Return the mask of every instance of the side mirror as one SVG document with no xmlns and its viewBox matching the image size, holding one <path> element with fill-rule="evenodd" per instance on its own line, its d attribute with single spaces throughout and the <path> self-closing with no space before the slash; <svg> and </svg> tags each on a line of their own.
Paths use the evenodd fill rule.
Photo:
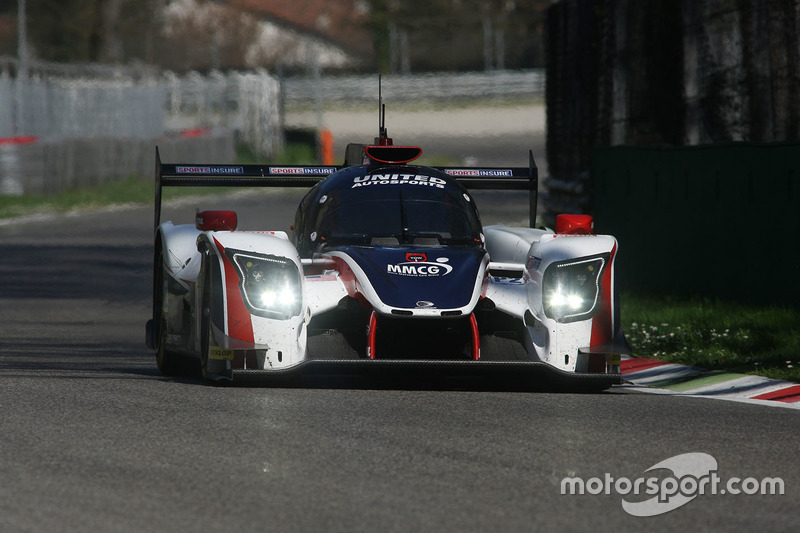
<svg viewBox="0 0 800 533">
<path fill-rule="evenodd" d="M 202 231 L 234 231 L 237 227 L 238 221 L 236 212 L 227 210 L 206 210 L 197 212 L 195 222 L 196 228 Z"/>
</svg>

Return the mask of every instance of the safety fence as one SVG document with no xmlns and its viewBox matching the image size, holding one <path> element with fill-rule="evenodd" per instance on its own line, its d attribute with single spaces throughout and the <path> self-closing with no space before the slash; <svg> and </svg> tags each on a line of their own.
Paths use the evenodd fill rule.
<svg viewBox="0 0 800 533">
<path fill-rule="evenodd" d="M 152 167 L 152 150 L 139 150 L 139 143 L 153 147 L 178 137 L 185 146 L 198 146 L 197 151 L 188 153 L 186 161 L 209 162 L 212 152 L 219 162 L 231 161 L 235 156 L 233 148 L 226 156 L 209 151 L 200 138 L 212 132 L 230 134 L 261 157 L 268 158 L 283 150 L 285 105 L 378 101 L 378 75 L 314 76 L 279 79 L 265 71 L 190 73 L 180 75 L 144 67 L 133 68 L 90 65 L 29 64 L 22 68 L 14 59 L 0 58 L 0 194 L 50 193 L 103 180 L 118 179 Z M 383 76 L 383 96 L 391 102 L 544 97 L 544 74 L 542 70 L 404 75 Z M 105 149 L 123 153 L 127 149 L 137 157 L 103 155 Z M 96 160 L 104 163 L 104 170 L 93 170 Z M 47 163 L 26 160 L 30 157 L 44 157 Z"/>
<path fill-rule="evenodd" d="M 213 127 L 231 128 L 239 132 L 240 138 L 255 153 L 268 157 L 281 151 L 283 146 L 283 134 L 279 106 L 280 82 L 263 69 L 244 73 L 234 72 L 230 73 L 214 72 L 204 75 L 194 72 L 181 76 L 167 72 L 163 78 L 166 91 L 166 129 L 173 131 Z"/>
<path fill-rule="evenodd" d="M 84 188 L 124 178 L 133 175 L 142 177 L 154 175 L 155 149 L 157 145 L 163 160 L 169 162 L 218 162 L 232 161 L 235 157 L 235 135 L 232 129 L 214 129 L 201 136 L 190 137 L 178 135 L 163 136 L 157 139 L 133 139 L 111 138 L 79 139 L 39 139 L 35 142 L 25 142 L 26 137 L 11 139 L 18 142 L 0 143 L 0 195 L 42 194 L 47 195 L 70 189 Z"/>
<path fill-rule="evenodd" d="M 0 194 L 48 193 L 125 177 L 132 174 L 151 175 L 155 145 L 180 145 L 186 161 L 203 162 L 232 162 L 235 157 L 234 139 L 247 144 L 253 152 L 268 157 L 282 150 L 283 135 L 278 109 L 280 84 L 265 71 L 178 75 L 131 69 L 77 65 L 34 64 L 21 71 L 15 60 L 0 59 Z M 217 150 L 208 146 L 221 137 L 224 141 Z"/>
<path fill-rule="evenodd" d="M 382 95 L 390 102 L 492 99 L 545 97 L 545 79 L 544 68 L 517 71 L 505 70 L 457 73 L 431 73 L 381 76 Z M 284 97 L 288 104 L 312 102 L 318 99 L 334 103 L 377 101 L 379 80 L 377 74 L 312 77 L 291 77 L 284 80 Z"/>
</svg>

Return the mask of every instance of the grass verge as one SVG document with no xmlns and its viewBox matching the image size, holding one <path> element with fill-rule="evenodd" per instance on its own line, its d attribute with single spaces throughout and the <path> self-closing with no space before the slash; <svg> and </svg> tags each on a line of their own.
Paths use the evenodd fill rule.
<svg viewBox="0 0 800 533">
<path fill-rule="evenodd" d="M 45 195 L 31 194 L 19 196 L 0 195 L 0 219 L 7 219 L 45 213 L 62 213 L 85 210 L 116 204 L 152 204 L 154 196 L 154 184 L 153 177 L 128 176 L 127 178 L 81 189 L 67 190 L 54 195 Z M 314 148 L 306 144 L 287 144 L 286 151 L 270 162 L 280 164 L 300 164 L 317 160 Z M 203 195 L 216 195 L 236 190 L 235 188 L 172 187 L 163 189 L 163 201 L 179 197 Z M 264 161 L 258 158 L 243 145 L 237 148 L 237 162 L 241 164 L 260 163 Z"/>
<path fill-rule="evenodd" d="M 132 176 L 125 179 L 111 182 L 96 186 L 82 189 L 67 190 L 55 195 L 41 195 L 31 194 L 19 196 L 12 196 L 0 195 L 0 219 L 7 218 L 13 218 L 42 213 L 62 213 L 76 210 L 89 209 L 106 205 L 132 203 L 139 204 L 152 203 L 154 191 L 153 178 L 145 179 Z"/>
<path fill-rule="evenodd" d="M 623 294 L 621 298 L 621 321 L 635 357 L 649 357 L 709 369 L 751 374 L 800 382 L 800 310 L 788 307 L 760 306 L 695 297 L 658 296 Z"/>
</svg>

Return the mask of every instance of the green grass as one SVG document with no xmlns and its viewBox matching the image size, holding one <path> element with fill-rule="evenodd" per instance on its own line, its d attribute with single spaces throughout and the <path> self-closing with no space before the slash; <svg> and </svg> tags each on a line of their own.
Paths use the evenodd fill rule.
<svg viewBox="0 0 800 533">
<path fill-rule="evenodd" d="M 12 196 L 0 195 L 0 219 L 7 219 L 39 214 L 55 214 L 91 210 L 110 205 L 129 204 L 150 205 L 154 200 L 154 181 L 152 177 L 144 178 L 130 176 L 124 179 L 82 189 L 67 190 L 55 195 L 34 195 Z M 162 201 L 180 197 L 204 195 L 217 195 L 236 190 L 235 188 L 215 187 L 182 187 L 178 188 L 165 188 L 162 192 Z"/>
<path fill-rule="evenodd" d="M 648 357 L 715 370 L 762 375 L 770 378 L 800 381 L 800 309 L 785 307 L 750 305 L 698 297 L 650 296 L 623 294 L 621 298 L 621 321 L 635 357 Z"/>
<path fill-rule="evenodd" d="M 54 195 L 29 194 L 20 196 L 0 195 L 0 219 L 5 219 L 45 213 L 62 213 L 92 209 L 113 204 L 152 204 L 154 196 L 154 177 L 129 176 L 125 179 L 109 182 L 88 188 L 68 190 Z M 315 162 L 316 155 L 313 147 L 303 144 L 288 144 L 284 152 L 269 162 L 280 164 L 298 164 Z M 179 197 L 205 195 L 217 195 L 236 190 L 235 188 L 172 187 L 163 189 L 163 201 Z M 256 156 L 244 146 L 238 146 L 237 151 L 237 162 L 241 164 L 262 163 L 263 159 Z"/>
<path fill-rule="evenodd" d="M 61 213 L 75 210 L 86 209 L 112 204 L 133 203 L 149 203 L 153 202 L 153 178 L 147 180 L 129 175 L 126 179 L 111 182 L 89 188 L 68 190 L 55 195 L 28 195 L 16 196 L 0 195 L 0 218 L 11 218 L 38 213 Z"/>
<path fill-rule="evenodd" d="M 284 148 L 283 152 L 275 157 L 268 161 L 273 164 L 316 164 L 318 157 L 315 147 L 305 143 L 287 143 Z M 242 164 L 260 164 L 265 162 L 264 158 L 255 154 L 246 144 L 238 144 L 236 152 L 237 163 Z"/>
</svg>

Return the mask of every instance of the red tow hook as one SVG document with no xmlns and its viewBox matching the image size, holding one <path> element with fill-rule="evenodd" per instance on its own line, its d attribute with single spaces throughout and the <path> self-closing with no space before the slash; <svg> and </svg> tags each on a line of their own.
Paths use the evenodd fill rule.
<svg viewBox="0 0 800 533">
<path fill-rule="evenodd" d="M 376 335 L 377 315 L 373 308 L 370 315 L 368 328 L 367 349 L 367 354 L 369 359 L 375 359 L 375 343 Z"/>
<path fill-rule="evenodd" d="M 473 360 L 480 360 L 480 341 L 478 328 L 476 319 L 474 313 L 470 315 L 470 322 L 472 333 L 472 348 Z"/>
<path fill-rule="evenodd" d="M 377 315 L 373 309 L 370 315 L 368 326 L 367 347 L 367 354 L 369 359 L 376 359 L 375 341 L 376 337 Z M 472 355 L 473 360 L 480 360 L 480 341 L 477 321 L 474 314 L 470 315 Z"/>
</svg>

